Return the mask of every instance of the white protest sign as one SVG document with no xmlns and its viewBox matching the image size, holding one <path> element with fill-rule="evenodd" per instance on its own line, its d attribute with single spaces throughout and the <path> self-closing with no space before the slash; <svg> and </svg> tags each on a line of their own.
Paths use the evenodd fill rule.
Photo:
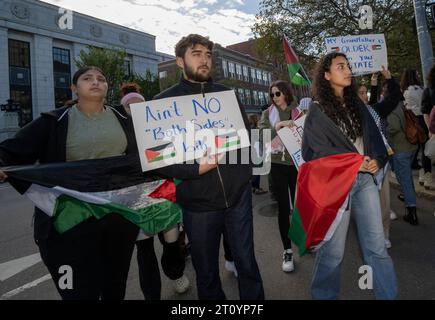
<svg viewBox="0 0 435 320">
<path fill-rule="evenodd" d="M 360 75 L 373 73 L 381 70 L 382 64 L 388 70 L 387 51 L 385 38 L 383 34 L 371 34 L 369 35 L 357 35 L 353 36 L 331 37 L 325 39 L 326 48 L 328 52 L 335 51 L 346 54 L 354 74 Z"/>
<path fill-rule="evenodd" d="M 281 129 L 277 132 L 279 136 L 285 147 L 289 153 L 297 169 L 305 162 L 302 157 L 301 152 L 302 137 L 303 133 L 304 124 L 306 116 L 305 115 L 294 121 L 295 125 L 291 128 L 285 127 Z"/>
<path fill-rule="evenodd" d="M 173 97 L 150 101 L 130 105 L 140 158 L 143 172 L 178 163 L 189 161 L 202 157 L 208 149 L 210 154 L 220 153 L 250 146 L 248 134 L 233 90 L 226 91 L 193 95 Z"/>
</svg>

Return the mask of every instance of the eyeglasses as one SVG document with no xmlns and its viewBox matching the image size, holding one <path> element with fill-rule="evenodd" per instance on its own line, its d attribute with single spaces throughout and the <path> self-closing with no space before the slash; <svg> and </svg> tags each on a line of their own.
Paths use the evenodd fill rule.
<svg viewBox="0 0 435 320">
<path fill-rule="evenodd" d="M 279 97 L 281 96 L 281 92 L 279 91 L 277 91 L 277 93 L 276 91 L 274 95 L 274 93 L 270 93 L 270 96 L 273 100 L 274 96 Z"/>
</svg>

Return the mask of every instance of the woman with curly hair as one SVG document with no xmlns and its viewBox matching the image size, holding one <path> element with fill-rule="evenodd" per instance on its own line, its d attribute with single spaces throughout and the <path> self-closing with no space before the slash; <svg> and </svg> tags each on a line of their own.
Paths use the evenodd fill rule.
<svg viewBox="0 0 435 320">
<path fill-rule="evenodd" d="M 355 82 L 346 55 L 338 52 L 332 52 L 322 57 L 317 66 L 314 77 L 313 90 L 314 101 L 311 105 L 305 122 L 302 146 L 302 156 L 306 162 L 322 160 L 328 157 L 338 159 L 337 156 L 352 157 L 350 161 L 336 161 L 331 163 L 334 174 L 328 177 L 332 186 L 340 173 L 352 167 L 349 171 L 354 178 L 350 179 L 349 190 L 345 192 L 346 198 L 342 205 L 343 210 L 336 214 L 340 216 L 329 240 L 325 236 L 324 243 L 318 249 L 315 260 L 311 291 L 314 299 L 337 299 L 340 291 L 340 269 L 344 253 L 347 232 L 351 213 L 355 220 L 365 264 L 371 267 L 373 274 L 373 283 L 374 293 L 377 299 L 393 299 L 397 297 L 396 277 L 392 261 L 386 249 L 382 224 L 379 195 L 374 174 L 386 163 L 387 151 L 374 121 L 368 110 L 358 96 Z M 326 175 L 325 171 L 313 170 L 309 174 Z M 336 197 L 338 190 L 334 189 L 329 197 Z"/>
</svg>

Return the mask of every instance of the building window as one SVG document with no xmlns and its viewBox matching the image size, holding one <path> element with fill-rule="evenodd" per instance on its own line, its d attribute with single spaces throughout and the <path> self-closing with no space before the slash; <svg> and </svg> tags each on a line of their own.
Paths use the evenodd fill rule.
<svg viewBox="0 0 435 320">
<path fill-rule="evenodd" d="M 124 60 L 124 66 L 123 64 L 124 74 L 124 80 L 128 80 L 129 77 L 130 79 L 131 73 L 131 68 L 130 61 L 128 60 Z"/>
<path fill-rule="evenodd" d="M 227 61 L 224 59 L 222 59 L 222 63 L 223 75 L 225 78 L 228 78 L 228 70 Z"/>
<path fill-rule="evenodd" d="M 30 52 L 30 44 L 26 42 L 10 39 L 8 41 L 9 69 L 10 87 L 10 97 L 15 103 L 19 103 L 22 111 L 22 121 L 21 126 L 33 120 L 32 111 L 32 102 L 31 79 Z"/>
<path fill-rule="evenodd" d="M 264 92 L 265 102 L 265 104 L 270 104 L 269 95 L 269 93 L 268 92 Z"/>
<path fill-rule="evenodd" d="M 258 94 L 259 98 L 259 102 L 262 107 L 265 103 L 265 101 L 264 97 L 263 92 L 259 91 Z"/>
<path fill-rule="evenodd" d="M 229 74 L 231 78 L 235 78 L 235 67 L 234 63 L 230 62 L 228 63 L 229 73 Z"/>
<path fill-rule="evenodd" d="M 258 93 L 256 90 L 253 90 L 253 103 L 254 105 L 258 105 L 259 104 Z"/>
<path fill-rule="evenodd" d="M 261 84 L 262 82 L 262 71 L 258 69 L 256 71 L 257 79 L 257 83 Z"/>
<path fill-rule="evenodd" d="M 263 72 L 263 79 L 264 85 L 268 85 L 268 72 L 264 71 Z"/>
<path fill-rule="evenodd" d="M 71 73 L 70 54 L 70 50 L 54 47 L 53 48 L 53 76 L 54 82 L 55 104 L 55 108 L 63 107 L 67 101 L 72 99 L 72 93 L 70 88 L 71 82 Z"/>
<path fill-rule="evenodd" d="M 240 101 L 241 99 L 242 104 L 245 104 L 245 102 L 244 89 L 240 88 L 238 88 L 238 94 Z"/>
<path fill-rule="evenodd" d="M 251 75 L 252 83 L 256 83 L 256 79 L 255 68 L 251 68 Z"/>
<path fill-rule="evenodd" d="M 242 68 L 240 64 L 236 64 L 236 70 L 237 78 L 238 80 L 242 80 L 243 79 L 242 72 Z"/>
<path fill-rule="evenodd" d="M 268 75 L 268 79 L 269 83 L 272 83 L 272 75 L 269 71 Z"/>
<path fill-rule="evenodd" d="M 248 67 L 244 65 L 243 66 L 243 73 L 244 81 L 249 82 L 249 76 Z"/>
<path fill-rule="evenodd" d="M 166 70 L 164 71 L 160 71 L 159 74 L 159 78 L 162 79 L 167 77 L 167 71 Z"/>
<path fill-rule="evenodd" d="M 251 105 L 251 98 L 250 91 L 249 89 L 245 89 L 245 95 L 246 103 L 247 105 Z"/>
</svg>

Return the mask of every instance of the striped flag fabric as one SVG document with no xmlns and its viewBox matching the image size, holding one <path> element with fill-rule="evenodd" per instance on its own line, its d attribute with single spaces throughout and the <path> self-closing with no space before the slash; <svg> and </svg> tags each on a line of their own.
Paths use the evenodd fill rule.
<svg viewBox="0 0 435 320">
<path fill-rule="evenodd" d="M 303 70 L 303 68 L 299 61 L 299 60 L 294 51 L 287 41 L 286 37 L 283 37 L 282 43 L 283 45 L 285 60 L 286 61 L 290 79 L 293 84 L 301 86 L 306 85 L 311 85 L 310 81 Z"/>
<path fill-rule="evenodd" d="M 54 226 L 59 233 L 64 233 L 80 223 L 91 217 L 99 219 L 110 213 L 116 213 L 138 226 L 145 234 L 152 235 L 168 229 L 181 221 L 181 209 L 176 203 L 174 182 L 156 177 L 145 176 L 141 170 L 139 158 L 135 155 L 92 160 L 86 160 L 51 164 L 8 167 L 2 168 L 8 176 L 8 181 L 17 191 L 26 196 L 41 210 L 54 219 Z"/>
<path fill-rule="evenodd" d="M 364 157 L 357 153 L 342 153 L 322 157 L 304 163 L 299 169 L 297 181 L 297 192 L 288 235 L 297 246 L 301 255 L 318 250 L 325 242 L 331 239 L 342 218 L 343 214 L 347 209 L 349 200 L 349 195 L 354 183 Z"/>
</svg>

